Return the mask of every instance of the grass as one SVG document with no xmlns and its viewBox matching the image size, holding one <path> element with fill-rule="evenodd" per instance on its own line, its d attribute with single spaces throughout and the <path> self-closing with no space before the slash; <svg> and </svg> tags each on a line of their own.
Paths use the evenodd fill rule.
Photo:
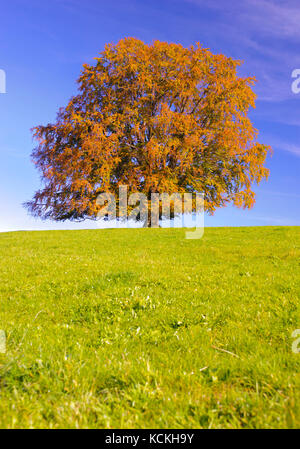
<svg viewBox="0 0 300 449">
<path fill-rule="evenodd" d="M 6 331 L 8 351 L 0 356 L 0 428 L 294 428 L 300 426 L 300 355 L 292 352 L 292 332 L 300 326 L 300 228 L 262 227 L 258 228 L 209 228 L 201 240 L 185 240 L 183 229 L 136 229 L 5 233 L 0 235 L 0 299 L 0 328 Z"/>
</svg>

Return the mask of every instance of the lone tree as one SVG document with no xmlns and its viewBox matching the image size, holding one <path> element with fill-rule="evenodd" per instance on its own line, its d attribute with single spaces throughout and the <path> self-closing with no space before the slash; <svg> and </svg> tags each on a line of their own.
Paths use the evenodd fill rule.
<svg viewBox="0 0 300 449">
<path fill-rule="evenodd" d="M 216 208 L 232 203 L 239 207 L 251 208 L 255 202 L 255 195 L 251 188 L 252 184 L 268 177 L 269 171 L 264 165 L 267 154 L 272 148 L 257 142 L 257 133 L 248 116 L 249 106 L 254 107 L 255 95 L 251 87 L 255 82 L 255 78 L 238 78 L 236 69 L 240 62 L 222 55 L 215 55 L 198 45 L 186 48 L 178 44 L 155 41 L 150 46 L 135 38 L 125 38 L 114 45 L 109 43 L 93 65 L 84 65 L 79 81 L 79 94 L 72 98 L 66 107 L 59 110 L 56 123 L 33 128 L 33 135 L 39 144 L 32 154 L 34 163 L 41 172 L 44 187 L 35 193 L 33 200 L 25 205 L 33 215 L 56 220 L 96 218 L 100 207 L 96 200 L 98 195 L 103 192 L 117 193 L 120 185 L 128 185 L 128 193 L 142 192 L 150 199 L 151 193 L 200 192 L 205 194 L 205 210 L 212 214 Z"/>
</svg>

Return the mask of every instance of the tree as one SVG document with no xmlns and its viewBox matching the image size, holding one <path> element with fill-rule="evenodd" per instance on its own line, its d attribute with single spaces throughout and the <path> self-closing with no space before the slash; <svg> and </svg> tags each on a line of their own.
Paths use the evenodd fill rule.
<svg viewBox="0 0 300 449">
<path fill-rule="evenodd" d="M 220 54 L 216 56 L 199 44 L 186 48 L 178 44 L 155 41 L 150 46 L 135 38 L 125 38 L 114 45 L 109 43 L 93 65 L 84 65 L 78 81 L 80 93 L 71 99 L 66 107 L 59 110 L 56 123 L 33 128 L 33 135 L 39 144 L 32 153 L 33 160 L 42 175 L 43 188 L 35 193 L 33 200 L 25 204 L 33 215 L 56 220 L 96 218 L 100 208 L 96 200 L 101 191 L 116 194 L 120 185 L 127 185 L 129 192 L 143 192 L 149 200 L 152 193 L 203 192 L 205 196 L 205 210 L 212 214 L 217 209 L 231 203 L 239 207 L 251 208 L 255 202 L 255 195 L 251 188 L 254 183 L 268 177 L 269 171 L 264 165 L 266 157 L 271 148 L 257 142 L 257 132 L 248 116 L 249 107 L 254 107 L 255 95 L 251 87 L 255 82 L 255 78 L 242 78 L 237 76 L 237 68 L 241 62 Z"/>
</svg>

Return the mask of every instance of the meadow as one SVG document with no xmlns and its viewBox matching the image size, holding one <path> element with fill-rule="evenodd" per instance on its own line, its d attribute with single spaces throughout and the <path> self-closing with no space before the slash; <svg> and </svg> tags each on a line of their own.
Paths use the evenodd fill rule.
<svg viewBox="0 0 300 449">
<path fill-rule="evenodd" d="M 201 240 L 185 240 L 185 229 L 127 229 L 0 233 L 0 328 L 6 332 L 7 352 L 0 355 L 0 428 L 296 428 L 300 426 L 300 355 L 292 352 L 292 332 L 300 327 L 300 227 L 247 227 L 241 228 L 207 228 Z"/>
</svg>

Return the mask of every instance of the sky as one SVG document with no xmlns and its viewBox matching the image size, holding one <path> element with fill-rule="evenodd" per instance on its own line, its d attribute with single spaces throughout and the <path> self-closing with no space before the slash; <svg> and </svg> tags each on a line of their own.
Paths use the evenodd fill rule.
<svg viewBox="0 0 300 449">
<path fill-rule="evenodd" d="M 257 194 L 255 207 L 249 211 L 229 206 L 219 210 L 212 216 L 205 216 L 205 226 L 254 226 L 271 225 L 300 226 L 300 93 L 292 92 L 292 72 L 300 67 L 300 0 L 213 0 L 110 0 L 52 0 L 48 2 L 37 0 L 11 0 L 0 5 L 0 73 L 6 73 L 6 93 L 0 93 L 0 231 L 31 229 L 64 229 L 97 228 L 98 224 L 88 221 L 81 223 L 43 221 L 30 217 L 21 204 L 31 199 L 35 191 L 41 186 L 39 174 L 31 161 L 30 154 L 35 145 L 30 130 L 33 126 L 55 122 L 58 107 L 65 106 L 70 97 L 77 93 L 76 81 L 84 63 L 93 63 L 93 59 L 104 49 L 105 43 L 116 43 L 124 37 L 136 37 L 148 43 L 157 40 L 179 43 L 186 46 L 199 42 L 214 53 L 220 53 L 244 61 L 238 72 L 242 76 L 256 76 L 257 83 L 254 89 L 257 95 L 256 108 L 251 110 L 250 116 L 259 133 L 259 142 L 273 146 L 273 156 L 267 158 L 267 166 L 270 170 L 270 178 L 254 188 Z"/>
</svg>

